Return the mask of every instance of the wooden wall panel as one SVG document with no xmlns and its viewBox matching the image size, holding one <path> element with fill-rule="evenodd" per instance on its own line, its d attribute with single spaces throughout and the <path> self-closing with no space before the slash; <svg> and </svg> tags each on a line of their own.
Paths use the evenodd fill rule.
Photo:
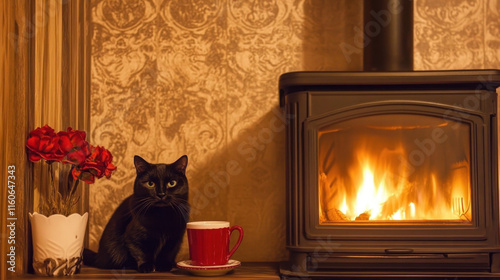
<svg viewBox="0 0 500 280">
<path fill-rule="evenodd" d="M 3 20 L 0 27 L 1 33 L 7 35 L 2 37 L 0 52 L 1 61 L 0 70 L 1 77 L 0 92 L 2 92 L 2 122 L 0 144 L 2 149 L 0 173 L 1 183 L 0 204 L 1 222 L 3 226 L 8 222 L 15 222 L 15 244 L 6 244 L 7 238 L 11 236 L 10 232 L 2 228 L 0 264 L 1 272 L 0 278 L 4 279 L 8 276 L 22 275 L 26 270 L 28 262 L 28 213 L 32 200 L 30 189 L 32 184 L 31 167 L 25 154 L 24 141 L 32 123 L 33 93 L 34 82 L 33 69 L 33 59 L 34 51 L 32 40 L 34 32 L 32 22 L 34 11 L 33 1 L 2 1 L 2 7 L 0 11 Z M 8 166 L 15 166 L 15 213 L 7 212 L 7 193 L 8 179 L 7 174 Z M 15 246 L 16 261 L 14 271 L 9 270 L 10 264 L 7 263 L 7 254 L 11 246 Z M 17 220 L 8 220 L 13 218 Z"/>
<path fill-rule="evenodd" d="M 13 244 L 7 244 L 10 233 L 3 227 L 0 242 L 0 279 L 15 278 L 28 272 L 31 267 L 29 250 L 30 244 L 28 213 L 34 211 L 34 186 L 42 181 L 39 176 L 41 171 L 36 172 L 34 165 L 26 159 L 25 144 L 29 131 L 46 123 L 52 126 L 70 125 L 76 128 L 85 129 L 89 122 L 89 80 L 87 48 L 88 24 L 88 1 L 32 1 L 0 1 L 0 33 L 7 35 L 0 38 L 0 84 L 1 100 L 0 111 L 2 121 L 0 131 L 1 163 L 0 180 L 0 218 L 3 226 L 9 218 L 16 217 L 15 241 L 16 263 L 15 272 L 8 271 L 7 253 Z M 15 216 L 11 216 L 7 209 L 8 166 L 15 166 L 16 204 Z M 71 56 L 71 67 L 61 72 L 63 61 Z M 63 19 L 74 28 L 63 34 Z M 63 88 L 63 79 L 69 85 L 77 85 Z M 63 9 L 65 3 L 71 3 L 71 8 Z M 63 39 L 70 40 L 67 46 L 62 45 Z M 66 119 L 64 114 L 73 116 Z"/>
</svg>

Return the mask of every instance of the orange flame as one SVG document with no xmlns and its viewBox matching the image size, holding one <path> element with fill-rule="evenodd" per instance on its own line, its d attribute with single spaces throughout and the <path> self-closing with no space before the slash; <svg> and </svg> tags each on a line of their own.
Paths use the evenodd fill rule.
<svg viewBox="0 0 500 280">
<path fill-rule="evenodd" d="M 409 168 L 402 168 L 401 163 L 393 159 L 408 156 L 404 148 L 400 147 L 393 150 L 386 149 L 376 154 L 367 149 L 359 148 L 356 154 L 358 159 L 348 169 L 347 175 L 337 174 L 338 178 L 334 180 L 321 171 L 319 175 L 320 217 L 320 222 L 359 221 L 363 220 L 378 221 L 402 220 L 421 221 L 444 220 L 461 222 L 471 220 L 470 199 L 470 172 L 469 164 L 465 162 L 454 163 L 448 172 L 449 176 L 443 179 L 443 174 L 437 175 L 433 170 L 426 173 L 413 174 Z"/>
</svg>

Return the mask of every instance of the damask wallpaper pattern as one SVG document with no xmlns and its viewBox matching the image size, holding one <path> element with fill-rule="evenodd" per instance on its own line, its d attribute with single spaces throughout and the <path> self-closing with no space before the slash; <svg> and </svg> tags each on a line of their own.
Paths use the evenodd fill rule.
<svg viewBox="0 0 500 280">
<path fill-rule="evenodd" d="M 332 52 L 328 42 L 340 42 L 349 37 L 354 24 L 359 22 L 359 1 L 332 1 L 246 0 L 140 0 L 92 0 L 93 37 L 92 42 L 92 83 L 91 132 L 92 142 L 104 145 L 112 151 L 118 169 L 110 180 L 101 180 L 90 188 L 90 247 L 96 249 L 102 231 L 113 211 L 124 198 L 131 194 L 135 173 L 132 157 L 137 154 L 152 162 L 172 162 L 185 153 L 189 158 L 187 175 L 190 181 L 191 220 L 226 220 L 245 228 L 245 238 L 234 258 L 240 260 L 281 260 L 286 258 L 285 239 L 285 171 L 284 124 L 286 120 L 279 108 L 277 85 L 279 74 L 295 70 L 335 70 L 360 68 L 360 55 L 354 56 L 351 63 L 347 63 L 338 47 Z M 187 245 L 185 241 L 179 259 L 187 258 Z M 330 29 L 324 27 L 324 20 L 335 23 Z M 326 59 L 340 62 L 325 65 Z M 334 17 L 317 17 L 327 12 Z M 306 53 L 315 55 L 305 59 Z"/>
<path fill-rule="evenodd" d="M 189 158 L 187 175 L 190 181 L 191 220 L 226 220 L 245 228 L 245 239 L 233 258 L 244 261 L 276 261 L 286 259 L 285 238 L 285 169 L 284 124 L 287 120 L 279 110 L 277 86 L 279 74 L 299 70 L 362 70 L 362 48 L 348 55 L 342 51 L 341 44 L 352 44 L 358 40 L 362 29 L 362 0 L 96 0 L 92 0 L 92 70 L 91 142 L 108 147 L 113 153 L 118 170 L 110 180 L 101 180 L 90 187 L 90 246 L 95 250 L 103 229 L 113 211 L 124 198 L 131 194 L 135 173 L 132 156 L 140 155 L 150 162 L 172 162 L 185 153 Z M 500 68 L 500 0 L 415 0 L 414 52 L 415 70 L 482 68 Z M 185 242 L 178 259 L 187 259 L 187 243 Z"/>
<path fill-rule="evenodd" d="M 479 69 L 500 68 L 500 17 L 500 0 L 455 0 L 451 1 L 441 0 L 417 0 L 415 2 L 414 27 L 414 69 L 419 70 L 472 69 Z"/>
</svg>

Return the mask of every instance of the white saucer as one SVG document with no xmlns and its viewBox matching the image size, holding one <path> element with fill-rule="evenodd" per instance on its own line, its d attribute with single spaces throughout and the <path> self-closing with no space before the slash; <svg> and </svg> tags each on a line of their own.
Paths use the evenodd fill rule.
<svg viewBox="0 0 500 280">
<path fill-rule="evenodd" d="M 190 259 L 185 261 L 181 261 L 177 263 L 177 267 L 198 276 L 218 276 L 223 275 L 227 273 L 237 267 L 241 265 L 241 262 L 234 260 L 229 260 L 227 264 L 223 265 L 209 266 L 196 266 L 192 265 Z"/>
</svg>

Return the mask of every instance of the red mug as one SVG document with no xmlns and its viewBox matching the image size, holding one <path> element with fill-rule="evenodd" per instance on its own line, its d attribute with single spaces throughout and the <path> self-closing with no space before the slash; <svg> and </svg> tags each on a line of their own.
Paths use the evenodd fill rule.
<svg viewBox="0 0 500 280">
<path fill-rule="evenodd" d="M 187 223 L 187 231 L 191 264 L 195 266 L 202 266 L 225 265 L 229 260 L 241 243 L 243 236 L 243 229 L 238 225 L 230 227 L 230 223 L 223 221 L 201 221 L 199 222 L 191 222 Z M 230 240 L 231 233 L 235 230 L 239 231 L 239 237 L 237 242 L 231 250 L 229 250 Z"/>
</svg>

